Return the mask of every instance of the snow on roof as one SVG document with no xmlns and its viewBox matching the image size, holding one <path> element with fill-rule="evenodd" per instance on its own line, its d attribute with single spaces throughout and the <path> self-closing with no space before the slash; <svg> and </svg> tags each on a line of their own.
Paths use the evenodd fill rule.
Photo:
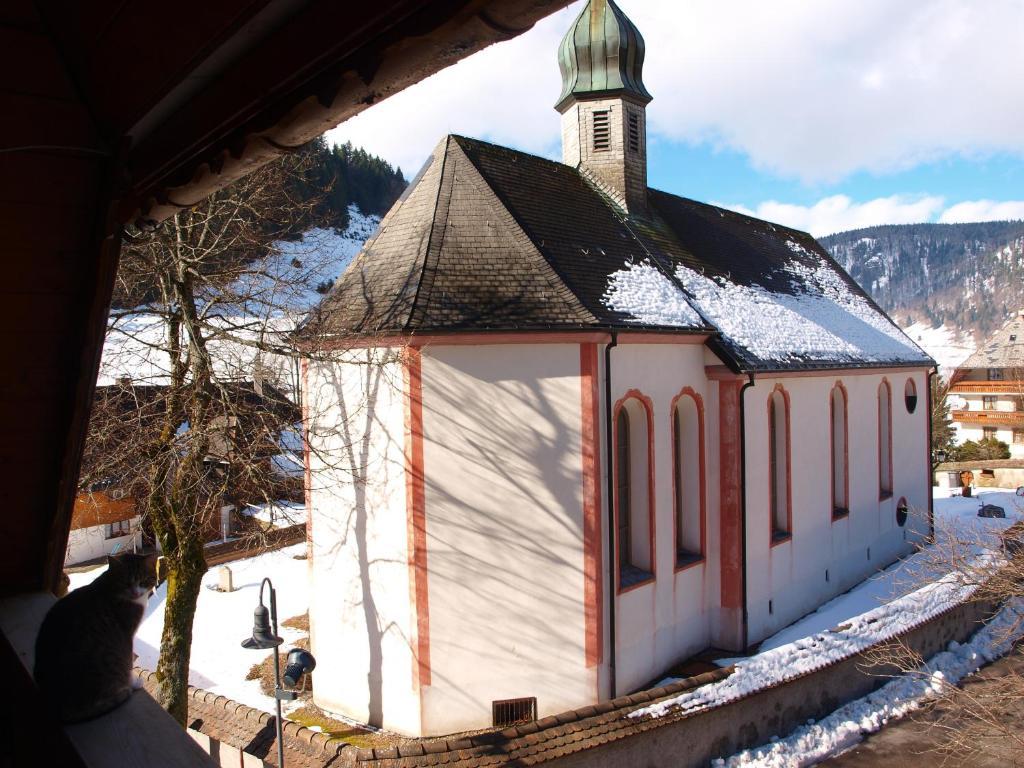
<svg viewBox="0 0 1024 768">
<path fill-rule="evenodd" d="M 702 319 L 690 304 L 685 293 L 670 279 L 649 261 L 630 265 L 609 275 L 608 287 L 603 299 L 608 308 L 630 315 L 636 323 L 644 325 L 690 327 L 703 325 Z"/>
<path fill-rule="evenodd" d="M 854 292 L 835 270 L 820 262 L 811 267 L 794 259 L 782 270 L 791 276 L 792 293 L 773 292 L 757 284 L 744 285 L 732 282 L 726 277 L 710 278 L 686 266 L 677 266 L 675 276 L 692 297 L 692 302 L 710 323 L 720 330 L 726 343 L 748 353 L 742 356 L 785 363 L 804 363 L 846 361 L 853 363 L 909 363 L 927 360 L 926 355 L 892 323 L 862 296 Z M 786 245 L 797 254 L 807 250 L 791 240 Z"/>
</svg>

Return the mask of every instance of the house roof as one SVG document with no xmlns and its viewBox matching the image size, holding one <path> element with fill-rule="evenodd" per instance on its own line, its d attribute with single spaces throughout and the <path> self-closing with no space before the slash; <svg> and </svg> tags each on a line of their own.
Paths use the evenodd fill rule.
<svg viewBox="0 0 1024 768">
<path fill-rule="evenodd" d="M 959 369 L 982 368 L 1024 368 L 1024 311 L 1016 315 L 986 339 L 973 354 L 960 364 Z"/>
<path fill-rule="evenodd" d="M 333 337 L 494 330 L 638 329 L 713 334 L 717 352 L 737 370 L 765 371 L 809 368 L 932 365 L 933 361 L 905 336 L 809 234 L 663 192 L 649 189 L 649 214 L 628 215 L 575 168 L 521 152 L 456 135 L 442 140 L 415 180 L 303 328 L 302 336 Z"/>
</svg>

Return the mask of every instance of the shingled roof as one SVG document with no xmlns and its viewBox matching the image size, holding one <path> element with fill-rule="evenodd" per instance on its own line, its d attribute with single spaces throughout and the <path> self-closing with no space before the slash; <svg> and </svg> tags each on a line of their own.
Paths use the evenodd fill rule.
<svg viewBox="0 0 1024 768">
<path fill-rule="evenodd" d="M 985 340 L 980 347 L 959 366 L 960 370 L 975 368 L 1024 368 L 1024 311 L 1021 311 Z"/>
<path fill-rule="evenodd" d="M 305 326 L 304 336 L 335 337 L 456 332 L 595 329 L 668 331 L 710 334 L 715 351 L 736 370 L 764 371 L 814 367 L 919 366 L 934 363 L 902 333 L 810 235 L 716 207 L 649 189 L 649 213 L 643 217 L 628 215 L 584 173 L 574 168 L 518 151 L 459 136 L 448 136 L 437 146 L 427 163 Z"/>
</svg>

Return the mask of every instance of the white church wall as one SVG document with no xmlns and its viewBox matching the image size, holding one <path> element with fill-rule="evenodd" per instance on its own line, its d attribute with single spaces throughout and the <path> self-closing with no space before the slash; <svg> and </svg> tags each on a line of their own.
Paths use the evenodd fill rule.
<svg viewBox="0 0 1024 768">
<path fill-rule="evenodd" d="M 927 437 L 927 403 L 919 397 L 914 414 L 908 414 L 903 395 L 905 379 L 913 376 L 918 393 L 927 391 L 926 373 L 893 371 L 885 375 L 892 387 L 893 493 L 889 498 L 879 499 L 878 390 L 884 376 L 880 373 L 774 378 L 759 378 L 746 394 L 747 529 L 749 641 L 757 643 L 909 551 L 913 543 L 927 535 L 927 513 L 930 488 Z M 772 544 L 769 523 L 768 424 L 767 400 L 776 385 L 784 386 L 790 401 L 792 523 L 790 539 Z M 839 380 L 847 389 L 848 427 L 849 514 L 833 519 L 831 489 L 830 393 Z M 905 527 L 896 525 L 896 505 L 901 496 L 906 498 L 912 513 Z"/>
<path fill-rule="evenodd" d="M 650 400 L 653 410 L 655 501 L 655 579 L 619 593 L 617 600 L 616 680 L 619 694 L 647 683 L 676 662 L 710 645 L 711 625 L 719 600 L 717 449 L 717 400 L 705 377 L 703 345 L 621 343 L 611 352 L 613 402 L 635 389 Z M 704 408 L 705 475 L 705 560 L 680 569 L 676 567 L 673 490 L 672 401 L 688 386 L 700 397 Z M 683 493 L 699 493 L 699 489 L 684 489 Z"/>
<path fill-rule="evenodd" d="M 349 363 L 311 364 L 307 374 L 307 411 L 310 428 L 311 507 L 310 616 L 312 650 L 318 660 L 314 701 L 324 709 L 403 733 L 416 734 L 421 730 L 420 705 L 412 681 L 413 662 L 404 457 L 405 422 L 402 367 L 393 350 L 365 350 L 349 353 Z"/>
<path fill-rule="evenodd" d="M 423 352 L 423 415 L 432 685 L 423 689 L 426 733 L 452 732 L 489 725 L 493 700 L 536 696 L 539 717 L 592 702 L 596 694 L 597 669 L 585 666 L 585 651 L 580 349 L 576 343 L 477 346 L 427 346 Z"/>
</svg>

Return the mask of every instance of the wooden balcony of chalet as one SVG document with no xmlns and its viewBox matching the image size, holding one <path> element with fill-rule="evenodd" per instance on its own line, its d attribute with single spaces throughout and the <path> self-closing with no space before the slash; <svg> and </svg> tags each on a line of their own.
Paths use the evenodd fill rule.
<svg viewBox="0 0 1024 768">
<path fill-rule="evenodd" d="M 1024 411 L 973 410 L 955 410 L 951 412 L 951 419 L 956 422 L 997 426 L 1024 427 Z"/>
<path fill-rule="evenodd" d="M 1018 396 L 1024 393 L 1024 381 L 1016 380 L 997 380 L 993 381 L 957 381 L 950 386 L 949 392 L 957 394 L 977 394 L 988 395 L 1005 394 Z"/>
</svg>

